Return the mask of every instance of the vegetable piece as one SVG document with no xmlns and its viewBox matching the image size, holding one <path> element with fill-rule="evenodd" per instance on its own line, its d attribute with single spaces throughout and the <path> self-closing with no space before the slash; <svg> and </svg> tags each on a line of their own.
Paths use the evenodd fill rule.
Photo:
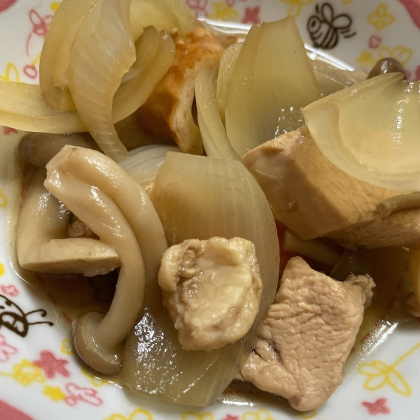
<svg viewBox="0 0 420 420">
<path fill-rule="evenodd" d="M 168 151 L 179 152 L 181 151 L 175 146 L 159 145 L 148 145 L 130 151 L 128 157 L 119 162 L 120 166 L 137 182 L 141 185 L 147 184 L 155 179 L 159 169 L 162 165 Z"/>
<path fill-rule="evenodd" d="M 99 0 L 63 0 L 56 12 L 49 26 L 44 42 L 40 59 L 40 73 L 39 78 L 41 90 L 45 101 L 48 106 L 55 110 L 66 111 L 74 110 L 75 106 L 68 88 L 67 72 L 71 48 L 82 23 L 92 8 Z"/>
<path fill-rule="evenodd" d="M 227 238 L 241 237 L 254 243 L 259 264 L 263 288 L 259 312 L 254 326 L 242 340 L 210 352 L 183 350 L 179 344 L 176 331 L 166 311 L 162 306 L 160 290 L 156 282 L 151 283 L 146 290 L 144 315 L 127 342 L 122 378 L 127 386 L 143 393 L 181 404 L 204 406 L 215 400 L 236 374 L 241 357 L 249 353 L 258 327 L 274 295 L 277 286 L 279 269 L 279 250 L 275 225 L 271 211 L 264 195 L 254 179 L 241 163 L 236 161 L 196 156 L 170 152 L 156 177 L 152 198 L 163 224 L 170 244 L 177 244 L 191 238 L 204 240 L 216 236 Z"/>
<path fill-rule="evenodd" d="M 298 128 L 302 123 L 301 108 L 319 98 L 320 94 L 318 86 L 297 27 L 293 18 L 288 17 L 280 21 L 255 25 L 251 28 L 237 59 L 229 85 L 225 115 L 225 121 L 227 133 L 233 148 L 240 157 L 246 152 L 284 132 Z"/>
<path fill-rule="evenodd" d="M 39 86 L 29 84 L 13 83 L 0 81 L 0 124 L 32 132 L 46 132 L 54 134 L 62 134 L 89 131 L 75 111 L 60 112 L 46 106 Z M 113 123 L 120 121 L 129 116 L 142 105 L 156 85 L 166 72 L 172 63 L 174 52 L 174 43 L 165 31 L 158 33 L 151 27 L 136 44 L 137 58 L 133 66 L 133 71 L 131 79 L 124 81 L 114 96 L 112 115 Z M 156 37 L 158 42 L 153 42 Z M 154 45 L 154 49 L 149 48 Z"/>
<path fill-rule="evenodd" d="M 67 144 L 75 146 L 88 148 L 97 150 L 97 145 L 91 136 L 87 133 L 83 133 L 65 134 L 61 135 L 45 133 L 29 133 L 22 138 L 19 144 L 19 151 L 22 157 L 28 162 L 37 167 L 45 167 L 49 160 L 53 157 Z"/>
<path fill-rule="evenodd" d="M 216 98 L 220 116 L 223 122 L 225 122 L 225 111 L 227 100 L 227 96 L 229 88 L 229 85 L 233 70 L 240 52 L 244 42 L 240 42 L 232 45 L 227 48 L 223 54 L 220 63 L 219 70 L 217 78 L 217 85 Z"/>
<path fill-rule="evenodd" d="M 353 85 L 366 79 L 366 74 L 362 71 L 354 71 L 336 68 L 338 67 L 321 59 L 316 59 L 312 61 L 313 70 L 321 92 L 321 96 L 326 96 L 337 91 Z"/>
<path fill-rule="evenodd" d="M 21 130 L 33 132 L 45 132 L 53 134 L 57 134 L 77 132 L 86 132 L 87 128 L 81 120 L 75 111 L 61 112 L 50 108 L 46 105 L 39 85 L 0 81 L 0 124 Z"/>
<path fill-rule="evenodd" d="M 338 92 L 311 104 L 302 111 L 312 136 L 324 155 L 336 166 L 348 174 L 366 182 L 391 189 L 403 191 L 414 191 L 420 189 L 420 145 L 418 141 L 420 106 L 420 82 L 405 82 L 401 73 L 391 73 L 375 77 Z"/>
<path fill-rule="evenodd" d="M 227 136 L 226 131 L 220 116 L 216 101 L 216 70 L 213 68 L 204 68 L 198 75 L 195 84 L 195 94 L 197 109 L 198 122 L 203 143 L 207 156 L 218 158 L 222 158 L 239 159 L 238 155 L 234 151 Z"/>
<path fill-rule="evenodd" d="M 78 319 L 74 326 L 73 331 L 76 350 L 83 360 L 96 370 L 106 374 L 117 374 L 121 368 L 120 345 L 136 322 L 142 307 L 145 283 L 156 277 L 161 256 L 167 245 L 162 226 L 158 216 L 149 198 L 142 188 L 133 180 L 113 161 L 99 152 L 66 145 L 47 165 L 48 172 L 45 186 L 73 212 L 78 218 L 89 226 L 102 240 L 115 248 L 121 261 L 121 268 L 115 296 L 109 311 L 106 315 L 91 312 Z"/>
<path fill-rule="evenodd" d="M 120 266 L 119 258 L 113 247 L 97 240 L 85 238 L 77 238 L 67 239 L 66 233 L 71 213 L 53 196 L 43 186 L 46 174 L 45 169 L 39 169 L 34 178 L 25 197 L 20 213 L 17 229 L 17 252 L 19 264 L 22 268 L 37 272 L 58 274 L 79 273 L 90 277 L 107 273 Z"/>
<path fill-rule="evenodd" d="M 196 28 L 202 26 L 184 0 L 134 0 L 131 2 L 130 17 L 135 41 L 140 36 L 144 28 L 148 26 L 152 26 L 159 30 L 164 30 L 173 31 L 175 36 L 185 37 L 187 33 L 191 32 Z"/>
<path fill-rule="evenodd" d="M 338 247 L 330 246 L 320 240 L 315 239 L 306 241 L 301 240 L 290 230 L 286 229 L 284 233 L 282 248 L 283 250 L 299 254 L 308 257 L 329 267 L 334 267 L 341 258 L 343 251 Z"/>
<path fill-rule="evenodd" d="M 369 79 L 377 76 L 382 74 L 393 73 L 401 73 L 406 81 L 406 74 L 404 68 L 401 63 L 397 60 L 390 57 L 388 57 L 378 61 L 370 71 L 367 77 Z"/>
<path fill-rule="evenodd" d="M 129 71 L 133 75 L 121 84 L 114 96 L 113 103 L 113 119 L 119 121 L 123 118 L 135 112 L 148 98 L 159 81 L 163 78 L 173 62 L 175 51 L 175 45 L 172 39 L 166 31 L 157 32 L 154 27 L 149 27 L 144 30 L 143 36 L 136 43 L 136 53 L 137 59 Z"/>
<path fill-rule="evenodd" d="M 75 40 L 70 55 L 68 73 L 70 91 L 75 105 L 81 119 L 102 150 L 109 156 L 118 161 L 127 155 L 127 150 L 119 139 L 112 120 L 112 107 L 113 97 L 121 82 L 121 78 L 130 68 L 136 59 L 130 21 L 130 0 L 99 0 L 82 23 Z"/>
</svg>

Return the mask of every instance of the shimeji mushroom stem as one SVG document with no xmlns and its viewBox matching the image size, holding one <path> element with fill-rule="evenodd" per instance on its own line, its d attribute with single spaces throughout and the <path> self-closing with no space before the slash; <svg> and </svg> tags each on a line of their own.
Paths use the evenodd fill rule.
<svg viewBox="0 0 420 420">
<path fill-rule="evenodd" d="M 82 359 L 93 368 L 105 374 L 117 374 L 121 368 L 120 345 L 135 324 L 142 308 L 146 277 L 152 278 L 156 276 L 161 255 L 167 246 L 161 222 L 151 202 L 142 188 L 136 183 L 113 161 L 98 152 L 69 146 L 64 148 L 50 162 L 47 167 L 48 173 L 45 183 L 46 188 L 59 199 L 81 220 L 85 223 L 99 236 L 102 241 L 113 246 L 120 257 L 121 268 L 114 299 L 107 314 L 88 313 L 77 319 L 73 326 L 73 333 L 76 350 Z M 149 261 L 146 268 L 143 260 L 145 240 L 147 240 Z"/>
<path fill-rule="evenodd" d="M 85 223 L 105 242 L 113 246 L 120 258 L 121 268 L 115 295 L 108 313 L 104 316 L 90 313 L 77 320 L 74 326 L 74 333 L 75 347 L 82 359 L 95 369 L 106 374 L 115 374 L 120 370 L 121 360 L 118 347 L 128 334 L 134 325 L 142 307 L 145 282 L 145 273 L 142 252 L 134 234 L 126 219 L 118 207 L 108 196 L 98 189 L 80 181 L 67 174 L 60 173 L 59 180 L 54 180 L 54 171 L 47 179 L 48 187 L 53 194 L 65 203 L 71 211 Z"/>
</svg>

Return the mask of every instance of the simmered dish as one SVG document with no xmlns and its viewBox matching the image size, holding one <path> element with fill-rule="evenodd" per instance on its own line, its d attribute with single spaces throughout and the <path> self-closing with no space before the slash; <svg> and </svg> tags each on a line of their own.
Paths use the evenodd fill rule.
<svg viewBox="0 0 420 420">
<path fill-rule="evenodd" d="M 22 166 L 30 168 L 16 230 L 16 252 L 20 268 L 67 282 L 74 275 L 89 277 L 114 275 L 118 277 L 112 301 L 104 313 L 91 310 L 79 313 L 72 323 L 73 344 L 81 361 L 101 374 L 117 376 L 121 384 L 141 393 L 179 404 L 203 406 L 213 403 L 232 381 L 251 383 L 260 390 L 285 398 L 301 412 L 322 406 L 343 380 L 343 369 L 350 354 L 357 350 L 356 337 L 371 326 L 390 298 L 402 308 L 407 293 L 406 310 L 417 316 L 420 312 L 420 218 L 418 131 L 419 83 L 406 81 L 403 67 L 390 58 L 378 63 L 369 74 L 339 69 L 321 59 L 309 59 L 293 18 L 253 26 L 244 40 L 219 32 L 194 18 L 182 0 L 63 0 L 51 23 L 40 58 L 40 86 L 0 82 L 0 123 L 26 132 L 18 146 Z M 401 277 L 410 266 L 412 285 L 401 287 Z M 398 274 L 381 266 L 381 258 L 398 267 Z M 388 296 L 396 283 L 405 296 Z"/>
</svg>

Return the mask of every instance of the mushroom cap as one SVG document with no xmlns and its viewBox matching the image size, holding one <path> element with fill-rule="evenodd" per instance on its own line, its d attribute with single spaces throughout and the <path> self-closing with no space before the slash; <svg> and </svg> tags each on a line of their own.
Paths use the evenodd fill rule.
<svg viewBox="0 0 420 420">
<path fill-rule="evenodd" d="M 122 365 L 122 357 L 120 347 L 115 348 L 112 344 L 108 346 L 95 341 L 95 330 L 105 315 L 97 312 L 90 312 L 81 316 L 74 320 L 72 325 L 74 344 L 76 350 L 81 359 L 95 370 L 107 375 L 116 375 L 121 371 Z M 110 335 L 113 333 L 110 330 Z"/>
</svg>

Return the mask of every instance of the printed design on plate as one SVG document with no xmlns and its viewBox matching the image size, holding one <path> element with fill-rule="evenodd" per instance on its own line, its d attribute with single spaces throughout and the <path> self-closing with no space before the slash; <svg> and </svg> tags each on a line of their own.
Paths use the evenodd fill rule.
<svg viewBox="0 0 420 420">
<path fill-rule="evenodd" d="M 369 44 L 368 42 L 369 48 L 373 49 L 377 49 L 380 45 L 382 42 L 382 38 L 377 36 L 378 35 L 372 35 L 369 39 Z"/>
<path fill-rule="evenodd" d="M 0 362 L 7 362 L 10 358 L 12 355 L 17 354 L 18 350 L 16 347 L 14 347 L 7 343 L 6 339 L 4 335 L 0 334 Z"/>
<path fill-rule="evenodd" d="M 18 0 L 0 0 L 0 13 L 3 12 L 12 6 Z"/>
<path fill-rule="evenodd" d="M 287 14 L 296 18 L 300 15 L 301 12 L 303 7 L 313 3 L 314 0 L 283 0 L 281 1 L 290 5 Z"/>
<path fill-rule="evenodd" d="M 33 382 L 42 383 L 46 382 L 47 378 L 43 375 L 42 369 L 32 363 L 28 359 L 23 359 L 21 362 L 14 364 L 12 368 L 13 372 L 12 373 L 6 372 L 0 372 L 0 376 L 11 377 L 17 382 L 26 387 L 32 384 Z"/>
<path fill-rule="evenodd" d="M 99 396 L 97 390 L 93 388 L 79 385 L 73 382 L 68 382 L 64 384 L 61 382 L 58 384 L 50 381 L 51 379 L 60 378 L 69 378 L 71 374 L 67 367 L 70 361 L 56 357 L 50 350 L 44 350 L 40 352 L 38 360 L 32 362 L 26 359 L 12 365 L 11 372 L 4 371 L 0 371 L 0 376 L 5 377 L 10 377 L 25 387 L 27 387 L 35 383 L 43 385 L 41 393 L 54 402 L 63 402 L 69 406 L 75 406 L 82 402 L 93 406 L 98 406 L 102 405 L 103 401 Z M 18 351 L 4 340 L 2 335 L 0 335 L 0 362 L 6 353 L 1 351 L 5 348 L 7 352 L 7 357 Z"/>
<path fill-rule="evenodd" d="M 388 385 L 399 394 L 404 396 L 408 396 L 412 394 L 412 389 L 401 373 L 396 370 L 397 366 L 418 349 L 420 348 L 420 343 L 419 343 L 397 359 L 393 364 L 389 365 L 384 362 L 375 359 L 373 362 L 365 362 L 358 365 L 358 372 L 369 377 L 367 378 L 363 385 L 366 390 L 375 391 L 380 389 Z"/>
<path fill-rule="evenodd" d="M 21 420 L 34 420 L 34 419 L 19 409 L 9 404 L 4 401 L 0 400 L 0 412 L 2 415 L 4 419 Z"/>
<path fill-rule="evenodd" d="M 247 412 L 242 415 L 242 420 L 275 420 L 271 415 L 270 411 L 264 410 L 259 410 L 255 412 Z"/>
<path fill-rule="evenodd" d="M 244 15 L 242 19 L 242 23 L 255 24 L 259 23 L 261 21 L 260 16 L 260 6 L 256 6 L 254 7 L 246 7 L 245 10 Z"/>
<path fill-rule="evenodd" d="M 35 55 L 31 53 L 31 40 L 35 37 L 39 37 L 44 39 L 47 33 L 49 25 L 52 19 L 53 15 L 49 14 L 42 16 L 34 9 L 29 9 L 29 19 L 32 26 L 32 31 L 28 34 L 26 42 L 26 55 L 29 57 Z M 38 51 L 36 51 L 35 58 L 28 64 L 23 67 L 23 71 L 25 75 L 32 79 L 36 79 L 38 76 L 38 68 L 36 67 L 40 59 L 40 55 Z"/>
<path fill-rule="evenodd" d="M 117 413 L 113 414 L 109 417 L 108 417 L 104 420 L 152 420 L 153 416 L 146 410 L 142 409 L 136 409 L 127 417 L 121 414 Z"/>
<path fill-rule="evenodd" d="M 16 134 L 18 133 L 18 130 L 15 129 L 10 127 L 4 126 L 3 127 L 3 134 L 5 135 Z"/>
<path fill-rule="evenodd" d="M 182 414 L 182 420 L 214 420 L 214 418 L 213 414 L 209 412 L 199 413 L 191 411 L 190 411 Z"/>
<path fill-rule="evenodd" d="M 387 404 L 387 399 L 385 398 L 381 398 L 372 403 L 364 401 L 362 403 L 363 406 L 367 408 L 369 414 L 373 415 L 380 414 L 388 414 L 392 411 L 387 407 L 386 402 Z"/>
<path fill-rule="evenodd" d="M 0 263 L 0 276 L 3 276 L 5 273 L 5 268 L 4 264 Z"/>
<path fill-rule="evenodd" d="M 212 3 L 211 8 L 212 6 L 212 12 L 209 13 L 208 16 L 209 19 L 226 21 L 235 20 L 238 18 L 238 11 L 235 9 L 229 6 L 226 2 L 222 1 L 220 2 L 216 2 Z"/>
<path fill-rule="evenodd" d="M 41 309 L 33 310 L 25 313 L 20 307 L 7 297 L 4 295 L 0 294 L 0 329 L 4 327 L 16 334 L 24 338 L 28 333 L 30 326 L 41 324 L 45 324 L 50 326 L 54 326 L 53 322 L 47 321 L 36 320 L 35 316 L 39 315 L 42 319 L 47 316 L 47 310 Z M 30 318 L 34 320 L 30 323 Z"/>
<path fill-rule="evenodd" d="M 56 358 L 52 352 L 48 350 L 45 350 L 40 352 L 40 359 L 33 361 L 34 365 L 39 367 L 43 370 L 46 377 L 50 379 L 55 377 L 56 374 L 65 377 L 69 377 L 70 375 L 69 371 L 67 370 L 66 366 L 69 362 L 64 359 L 60 359 Z"/>
<path fill-rule="evenodd" d="M 306 420 L 312 419 L 316 417 L 318 414 L 317 410 L 313 409 L 315 410 L 310 410 L 312 411 L 301 413 L 303 412 L 296 412 L 299 418 Z"/>
<path fill-rule="evenodd" d="M 10 62 L 9 62 L 6 67 L 4 75 L 0 75 L 0 81 L 11 82 L 20 82 L 19 70 L 18 69 L 14 63 Z"/>
<path fill-rule="evenodd" d="M 343 14 L 335 14 L 333 7 L 330 3 L 326 2 L 321 5 L 317 4 L 315 7 L 315 13 L 309 17 L 306 27 L 314 47 L 324 49 L 332 49 L 337 46 L 341 36 L 344 38 L 350 38 L 357 34 L 351 28 L 353 21 L 350 15 L 342 13 Z"/>
<path fill-rule="evenodd" d="M 399 0 L 402 4 L 407 10 L 414 24 L 420 29 L 420 0 Z"/>
<path fill-rule="evenodd" d="M 68 394 L 66 397 L 65 401 L 68 405 L 73 406 L 80 402 L 84 402 L 90 405 L 97 406 L 102 405 L 103 401 L 100 397 L 99 399 L 97 390 L 90 388 L 85 387 L 81 387 L 73 383 L 65 384 L 65 388 Z"/>
<path fill-rule="evenodd" d="M 7 284 L 9 285 L 0 285 L 0 292 L 4 295 L 6 295 L 12 297 L 17 296 L 19 292 L 15 286 L 11 284 Z M 0 276 L 4 275 L 5 274 L 5 270 L 4 265 L 0 263 Z"/>
<path fill-rule="evenodd" d="M 376 30 L 380 31 L 389 25 L 395 22 L 395 16 L 388 12 L 388 9 L 385 3 L 380 3 L 375 11 L 370 14 L 367 19 L 368 23 L 374 26 Z"/>
<path fill-rule="evenodd" d="M 380 46 L 376 49 L 376 53 L 371 51 L 364 50 L 356 59 L 358 63 L 363 70 L 370 70 L 378 60 L 388 57 L 394 58 L 401 62 L 402 65 L 405 66 L 413 55 L 413 50 L 400 45 L 393 48 L 386 46 Z"/>
<path fill-rule="evenodd" d="M 66 339 L 63 340 L 61 345 L 60 350 L 63 354 L 69 355 L 71 356 L 75 354 L 74 351 L 73 344 L 71 340 L 66 338 Z"/>
</svg>

